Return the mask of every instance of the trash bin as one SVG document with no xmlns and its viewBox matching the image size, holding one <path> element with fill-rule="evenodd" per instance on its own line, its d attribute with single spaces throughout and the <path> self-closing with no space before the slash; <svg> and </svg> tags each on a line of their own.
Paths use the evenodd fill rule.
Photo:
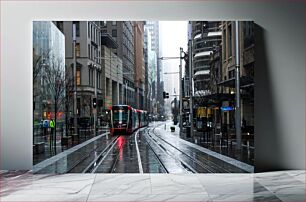
<svg viewBox="0 0 306 202">
<path fill-rule="evenodd" d="M 175 132 L 175 127 L 173 126 L 170 127 L 171 131 L 171 132 Z"/>
<path fill-rule="evenodd" d="M 191 128 L 191 126 L 186 126 L 186 137 L 189 138 L 191 137 L 191 132 L 190 134 Z"/>
</svg>

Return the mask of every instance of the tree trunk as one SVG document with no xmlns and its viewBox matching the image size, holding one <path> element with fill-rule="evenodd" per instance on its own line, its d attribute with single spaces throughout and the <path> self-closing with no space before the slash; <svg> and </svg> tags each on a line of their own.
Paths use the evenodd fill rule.
<svg viewBox="0 0 306 202">
<path fill-rule="evenodd" d="M 55 99 L 54 114 L 54 126 L 55 124 L 54 129 L 54 136 L 53 140 L 55 155 L 56 153 L 56 139 L 57 129 L 56 131 L 57 125 L 57 99 Z"/>
</svg>

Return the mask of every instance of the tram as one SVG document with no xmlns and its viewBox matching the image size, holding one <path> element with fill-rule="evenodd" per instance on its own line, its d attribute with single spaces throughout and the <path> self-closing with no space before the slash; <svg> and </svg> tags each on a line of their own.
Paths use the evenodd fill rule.
<svg viewBox="0 0 306 202">
<path fill-rule="evenodd" d="M 131 134 L 136 130 L 140 128 L 148 125 L 147 114 L 147 112 L 143 110 L 137 109 L 135 109 L 128 105 L 115 105 L 111 107 L 110 108 L 110 131 L 111 135 L 119 133 L 127 134 Z"/>
</svg>

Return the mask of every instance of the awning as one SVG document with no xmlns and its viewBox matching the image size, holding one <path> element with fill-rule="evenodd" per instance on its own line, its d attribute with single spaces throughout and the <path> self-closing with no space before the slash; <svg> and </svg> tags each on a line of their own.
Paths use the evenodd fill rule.
<svg viewBox="0 0 306 202">
<path fill-rule="evenodd" d="M 208 94 L 200 96 L 196 96 L 194 97 L 194 101 L 200 106 L 208 107 L 211 106 L 221 106 L 222 104 L 222 102 L 227 101 L 231 102 L 235 100 L 235 96 L 234 94 L 222 93 L 216 93 L 212 94 Z"/>
<path fill-rule="evenodd" d="M 195 39 L 201 38 L 201 34 L 197 34 L 194 38 Z"/>
<path fill-rule="evenodd" d="M 206 51 L 202 52 L 195 54 L 194 58 L 204 56 L 209 56 L 214 52 L 210 51 Z"/>
<path fill-rule="evenodd" d="M 218 31 L 216 32 L 208 32 L 206 36 L 209 37 L 218 36 L 222 36 L 222 31 Z M 203 37 L 202 36 L 202 34 L 198 34 L 193 38 L 196 39 Z M 204 35 L 205 37 L 205 34 Z"/>
<path fill-rule="evenodd" d="M 196 76 L 205 75 L 209 75 L 210 74 L 210 70 L 200 70 L 202 71 L 198 71 L 193 75 Z"/>
<path fill-rule="evenodd" d="M 222 32 L 220 31 L 216 32 L 210 32 L 208 33 L 208 37 L 213 36 L 222 36 Z"/>
<path fill-rule="evenodd" d="M 240 87 L 242 88 L 251 87 L 249 86 L 254 86 L 254 80 L 252 78 L 245 76 L 241 76 L 240 79 Z M 235 78 L 232 78 L 221 82 L 216 85 L 218 85 L 226 87 L 235 88 Z"/>
</svg>

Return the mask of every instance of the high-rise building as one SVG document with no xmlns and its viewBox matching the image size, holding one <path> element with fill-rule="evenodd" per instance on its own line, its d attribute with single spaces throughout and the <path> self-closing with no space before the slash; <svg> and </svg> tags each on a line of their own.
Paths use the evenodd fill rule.
<svg viewBox="0 0 306 202">
<path fill-rule="evenodd" d="M 124 104 L 127 104 L 136 107 L 135 96 L 134 75 L 135 73 L 135 65 L 134 56 L 135 52 L 134 47 L 134 40 L 133 21 L 103 21 L 102 24 L 102 33 L 109 33 L 118 44 L 118 48 L 114 50 L 115 54 L 122 59 L 122 63 L 123 79 L 124 90 L 123 94 L 125 99 Z"/>
<path fill-rule="evenodd" d="M 156 54 L 157 59 L 156 74 L 156 81 L 153 85 L 153 98 L 156 98 L 156 105 L 155 107 L 158 114 L 162 114 L 163 113 L 163 109 L 164 101 L 162 94 L 163 90 L 162 79 L 162 62 L 157 58 L 160 58 L 160 46 L 159 27 L 159 22 L 157 21 L 146 21 L 146 26 L 151 36 L 151 50 L 155 52 Z"/>
<path fill-rule="evenodd" d="M 210 57 L 214 49 L 220 45 L 221 41 L 222 31 L 221 33 L 220 27 L 221 21 L 193 21 L 192 24 L 193 53 L 193 69 L 194 91 L 196 96 L 203 96 L 211 94 L 210 87 L 210 79 L 211 75 L 210 68 Z"/>
<path fill-rule="evenodd" d="M 143 51 L 144 47 L 144 22 L 140 21 L 135 21 L 134 24 L 134 39 L 135 55 L 134 53 L 135 61 L 135 78 L 134 76 L 135 82 L 135 94 L 136 106 L 139 110 L 144 108 L 144 104 L 145 76 L 145 72 L 144 55 Z"/>
<path fill-rule="evenodd" d="M 241 104 L 241 120 L 247 125 L 249 129 L 248 131 L 254 132 L 254 64 L 255 60 L 254 55 L 254 25 L 252 21 L 241 21 L 240 24 L 240 49 L 241 47 L 240 56 L 240 82 Z M 235 94 L 235 57 L 236 59 L 235 50 L 236 33 L 235 30 L 235 21 L 223 21 L 221 26 L 222 26 L 222 80 L 223 81 L 218 84 L 223 87 L 226 93 Z M 235 115 L 233 111 L 228 111 L 230 112 L 224 113 L 223 122 L 230 125 L 230 126 L 234 125 L 233 118 Z"/>
<path fill-rule="evenodd" d="M 109 109 L 113 105 L 122 104 L 124 103 L 123 98 L 123 83 L 122 66 L 122 62 L 121 58 L 117 56 L 114 52 L 118 46 L 114 39 L 107 33 L 101 33 L 101 49 L 102 71 L 103 72 L 102 79 L 102 84 L 103 99 L 105 102 L 105 109 Z"/>
<path fill-rule="evenodd" d="M 33 24 L 33 112 L 34 126 L 39 124 L 42 119 L 56 119 L 58 123 L 62 123 L 66 114 L 65 105 L 66 90 L 65 87 L 66 80 L 65 73 L 65 37 L 55 25 L 54 23 L 47 21 L 35 21 Z M 37 141 L 43 141 L 42 137 L 40 133 L 36 134 L 34 129 L 34 137 L 33 139 L 35 145 Z"/>
<path fill-rule="evenodd" d="M 65 36 L 66 52 L 66 71 L 73 75 L 73 64 L 74 66 L 73 53 L 74 48 L 73 45 L 73 23 L 76 27 L 76 42 L 75 46 L 76 62 L 76 73 L 77 97 L 77 117 L 93 117 L 93 112 L 92 101 L 95 96 L 98 104 L 97 111 L 98 117 L 103 108 L 102 77 L 102 61 L 100 57 L 101 55 L 101 47 L 100 26 L 100 22 L 94 21 L 64 21 L 62 22 L 56 22 L 57 26 L 61 29 Z M 73 112 L 73 105 L 71 105 L 70 111 Z M 70 92 L 70 93 L 72 97 L 72 92 Z"/>
<path fill-rule="evenodd" d="M 197 125 L 196 126 L 199 130 L 203 125 L 203 119 L 220 129 L 232 132 L 235 128 L 235 106 L 236 102 L 235 97 L 236 91 L 235 84 L 236 80 L 235 41 L 236 32 L 235 31 L 235 22 L 229 21 L 220 22 L 206 21 L 194 21 L 192 25 L 193 55 L 194 100 L 196 112 Z M 254 41 L 253 22 L 240 22 L 240 75 L 241 113 L 241 120 L 244 126 L 242 132 L 254 133 Z M 186 69 L 189 70 L 188 64 Z"/>
<path fill-rule="evenodd" d="M 156 97 L 154 97 L 156 88 L 156 77 L 157 63 L 157 59 L 156 52 L 152 50 L 151 45 L 152 40 L 151 39 L 151 35 L 148 29 L 145 24 L 145 32 L 144 36 L 145 42 L 144 44 L 145 50 L 144 49 L 145 55 L 145 76 L 146 76 L 145 80 L 146 90 L 147 110 L 150 114 L 157 113 L 156 102 Z"/>
</svg>

